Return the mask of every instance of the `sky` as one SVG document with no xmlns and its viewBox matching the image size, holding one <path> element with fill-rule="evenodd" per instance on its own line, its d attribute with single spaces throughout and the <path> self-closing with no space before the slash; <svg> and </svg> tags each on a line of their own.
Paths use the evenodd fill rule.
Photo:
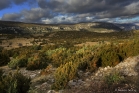
<svg viewBox="0 0 139 93">
<path fill-rule="evenodd" d="M 139 0 L 0 0 L 0 20 L 9 21 L 17 21 L 29 23 L 41 23 L 50 24 L 69 23 L 90 22 L 103 22 L 122 23 L 138 23 L 139 21 Z"/>
</svg>

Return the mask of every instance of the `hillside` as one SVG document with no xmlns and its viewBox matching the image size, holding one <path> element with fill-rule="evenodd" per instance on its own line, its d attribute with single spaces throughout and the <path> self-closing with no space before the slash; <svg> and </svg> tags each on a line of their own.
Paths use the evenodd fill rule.
<svg viewBox="0 0 139 93">
<path fill-rule="evenodd" d="M 108 23 L 88 23 L 68 24 L 52 25 L 21 23 L 23 22 L 12 22 L 0 21 L 0 32 L 6 34 L 0 34 L 0 93 L 120 93 L 123 91 L 122 93 L 135 93 L 139 91 L 139 82 L 135 82 L 139 80 L 138 76 L 139 64 L 139 30 L 124 31 L 119 28 L 121 26 L 116 26 L 116 24 Z"/>
<path fill-rule="evenodd" d="M 137 23 L 127 23 L 123 24 L 114 24 L 116 25 L 125 31 L 138 30 L 139 28 L 139 24 Z"/>
<path fill-rule="evenodd" d="M 0 50 L 0 61 L 0 65 L 1 65 L 0 69 L 2 69 L 0 74 L 2 78 L 0 78 L 0 93 L 4 93 L 4 92 L 8 85 L 12 85 L 7 87 L 9 91 L 12 86 L 14 90 L 15 89 L 14 85 L 17 84 L 17 89 L 26 88 L 26 91 L 30 91 L 28 93 L 116 93 L 121 93 L 120 91 L 124 91 L 123 93 L 138 93 L 139 89 L 138 85 L 139 85 L 138 79 L 139 61 L 139 47 L 138 49 L 139 43 L 139 39 L 133 39 L 131 40 L 126 40 L 121 43 L 120 42 L 110 43 L 105 42 L 101 43 L 98 43 L 94 45 L 86 46 L 70 46 L 68 43 L 67 46 L 57 45 L 51 45 L 39 46 L 35 45 L 28 47 L 23 47 L 7 51 L 8 50 Z M 31 79 L 26 83 L 27 78 L 27 77 Z M 26 93 L 28 92 L 17 92 L 20 93 Z M 16 80 L 18 81 L 16 84 Z"/>
<path fill-rule="evenodd" d="M 61 31 L 88 31 L 102 33 L 107 33 L 112 32 L 119 31 L 123 30 L 121 28 L 111 23 L 97 22 L 90 23 L 86 23 L 70 24 L 42 24 L 26 23 L 18 22 L 4 21 L 0 21 L 0 33 L 9 34 L 41 34 L 50 32 Z"/>
</svg>

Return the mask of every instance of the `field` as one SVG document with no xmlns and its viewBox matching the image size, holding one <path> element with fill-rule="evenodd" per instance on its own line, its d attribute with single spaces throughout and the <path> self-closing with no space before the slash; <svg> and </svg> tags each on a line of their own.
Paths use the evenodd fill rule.
<svg viewBox="0 0 139 93">
<path fill-rule="evenodd" d="M 17 35 L 10 35 L 2 34 L 0 40 L 0 65 L 1 70 L 0 74 L 2 78 L 0 78 L 0 92 L 5 93 L 5 90 L 6 89 L 13 92 L 6 92 L 7 93 L 18 93 L 14 91 L 18 91 L 20 93 L 35 93 L 46 93 L 52 91 L 56 93 L 56 91 L 64 91 L 61 93 L 89 93 L 90 90 L 91 93 L 104 92 L 104 93 L 113 92 L 119 87 L 123 90 L 130 90 L 133 92 L 138 91 L 139 88 L 138 75 L 133 75 L 134 80 L 128 75 L 126 75 L 118 71 L 113 73 L 113 71 L 100 77 L 96 73 L 102 69 L 100 68 L 105 68 L 103 71 L 105 72 L 106 69 L 113 68 L 126 59 L 130 57 L 134 57 L 139 55 L 139 31 L 126 31 L 106 33 L 100 33 L 84 31 L 60 31 L 58 32 L 51 32 L 41 35 L 36 36 L 34 35 L 25 35 L 21 36 Z M 98 90 L 95 86 L 96 83 L 99 87 Z M 97 80 L 90 79 L 94 76 Z M 25 84 L 20 84 L 22 79 Z M 12 81 L 7 83 L 7 80 Z M 138 82 L 134 82 L 135 79 Z"/>
</svg>

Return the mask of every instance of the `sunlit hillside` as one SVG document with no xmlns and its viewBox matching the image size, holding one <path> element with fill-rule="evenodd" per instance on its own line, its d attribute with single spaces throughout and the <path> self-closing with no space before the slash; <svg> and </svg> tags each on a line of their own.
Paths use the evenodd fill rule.
<svg viewBox="0 0 139 93">
<path fill-rule="evenodd" d="M 55 31 L 43 33 L 43 35 L 37 34 L 31 34 L 25 35 L 12 33 L 2 34 L 0 36 L 0 76 L 1 74 L 0 83 L 0 93 L 15 93 L 19 92 L 20 93 L 50 93 L 50 92 L 54 93 L 58 92 L 63 91 L 62 93 L 89 93 L 89 91 L 92 93 L 104 92 L 104 93 L 122 90 L 138 91 L 139 87 L 138 86 L 139 82 L 138 81 L 138 71 L 139 39 L 139 30 L 123 31 L 119 31 L 100 33 L 93 31 Z M 98 27 L 94 28 L 99 31 L 101 29 Z M 97 89 L 96 85 L 100 86 Z M 5 90 L 9 91 L 10 92 L 5 92 Z M 137 82 L 133 81 L 136 80 Z"/>
</svg>

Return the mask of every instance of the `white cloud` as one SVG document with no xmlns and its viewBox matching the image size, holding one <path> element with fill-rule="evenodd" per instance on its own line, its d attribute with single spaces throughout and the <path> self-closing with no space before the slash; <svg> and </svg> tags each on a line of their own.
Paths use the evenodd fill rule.
<svg viewBox="0 0 139 93">
<path fill-rule="evenodd" d="M 126 11 L 124 12 L 130 12 L 130 14 L 134 14 L 139 13 L 139 1 L 137 2 L 132 3 L 125 7 Z"/>
<path fill-rule="evenodd" d="M 51 24 L 56 23 L 54 24 L 63 23 L 77 23 L 79 21 L 75 20 L 75 17 L 73 16 L 56 16 L 53 18 L 49 19 L 47 18 L 42 20 L 43 23 L 47 24 Z"/>
</svg>

